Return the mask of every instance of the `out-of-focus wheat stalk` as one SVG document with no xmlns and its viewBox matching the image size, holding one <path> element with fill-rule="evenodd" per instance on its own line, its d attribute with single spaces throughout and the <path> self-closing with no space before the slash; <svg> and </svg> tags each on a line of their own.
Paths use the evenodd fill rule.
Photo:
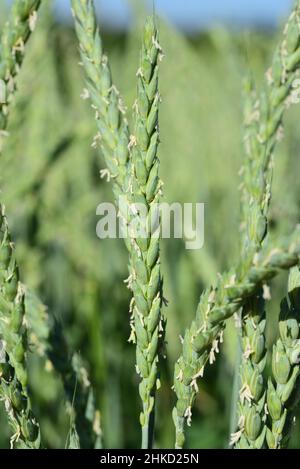
<svg viewBox="0 0 300 469">
<path fill-rule="evenodd" d="M 27 330 L 25 318 L 25 312 L 24 289 L 20 283 L 18 267 L 16 262 L 14 248 L 9 231 L 4 206 L 0 204 L 0 299 L 1 303 L 0 326 L 1 357 L 0 364 L 0 392 L 1 398 L 4 402 L 10 424 L 14 432 L 11 441 L 11 447 L 36 448 L 40 447 L 40 435 L 39 426 L 34 417 L 31 409 L 31 405 L 27 390 L 27 369 L 26 365 L 27 337 Z M 1 37 L 0 48 L 0 69 L 1 91 L 0 116 L 0 153 L 3 139 L 6 135 L 6 131 L 9 107 L 16 89 L 15 80 L 23 60 L 25 45 L 36 23 L 37 11 L 40 5 L 40 0 L 15 0 L 9 19 L 5 26 Z"/>
</svg>

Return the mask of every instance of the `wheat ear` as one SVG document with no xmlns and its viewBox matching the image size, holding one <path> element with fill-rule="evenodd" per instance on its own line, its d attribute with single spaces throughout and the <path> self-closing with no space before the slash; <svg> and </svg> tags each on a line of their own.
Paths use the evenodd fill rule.
<svg viewBox="0 0 300 469">
<path fill-rule="evenodd" d="M 250 298 L 243 307 L 242 326 L 242 355 L 240 369 L 240 380 L 241 386 L 238 397 L 238 429 L 231 437 L 231 443 L 238 449 L 247 449 L 252 448 L 261 449 L 265 443 L 266 428 L 265 421 L 266 417 L 265 404 L 265 390 L 266 386 L 263 373 L 266 362 L 265 329 L 266 322 L 265 315 L 265 302 L 262 294 L 259 290 L 258 293 Z"/>
<path fill-rule="evenodd" d="M 289 276 L 288 297 L 282 301 L 279 320 L 279 331 L 280 335 L 277 341 L 273 347 L 272 358 L 272 371 L 273 379 L 269 378 L 267 390 L 268 427 L 267 432 L 267 443 L 269 448 L 274 449 L 284 448 L 287 446 L 294 417 L 294 409 L 299 400 L 299 381 L 300 367 L 299 363 L 300 351 L 300 273 L 298 267 L 294 267 L 291 271 Z"/>
<path fill-rule="evenodd" d="M 32 412 L 27 390 L 27 372 L 26 365 L 27 331 L 25 318 L 24 291 L 20 283 L 18 268 L 15 258 L 14 246 L 10 238 L 4 206 L 0 204 L 0 231 L 1 235 L 0 242 L 0 299 L 1 303 L 0 322 L 1 357 L 0 372 L 0 396 L 4 400 L 9 422 L 15 434 L 11 437 L 11 447 L 36 448 L 40 447 L 40 436 L 39 427 Z M 16 90 L 15 80 L 23 60 L 25 44 L 34 28 L 38 9 L 40 5 L 40 0 L 16 0 L 13 5 L 10 17 L 4 28 L 0 45 L 0 77 L 3 96 L 0 105 L 0 153 L 2 148 L 2 141 L 6 133 L 9 106 Z"/>
<path fill-rule="evenodd" d="M 161 190 L 161 183 L 159 177 L 159 161 L 157 155 L 157 151 L 159 139 L 158 118 L 158 110 L 160 98 L 158 90 L 158 63 L 161 53 L 154 18 L 149 17 L 145 24 L 139 70 L 137 74 L 138 81 L 136 102 L 134 107 L 135 111 L 135 129 L 131 147 L 131 156 L 134 175 L 131 188 L 133 207 L 136 203 L 136 212 L 140 227 L 143 234 L 139 235 L 131 234 L 130 267 L 132 280 L 131 284 L 133 292 L 132 315 L 132 337 L 136 344 L 136 367 L 141 379 L 139 391 L 143 406 L 143 410 L 140 416 L 140 420 L 142 428 L 142 448 L 151 448 L 152 440 L 155 398 L 155 392 L 158 386 L 158 370 L 159 352 L 164 334 L 164 321 L 161 315 L 162 297 L 162 281 L 160 267 L 159 238 L 160 234 L 159 211 L 159 202 Z M 145 209 L 142 214 L 140 210 L 140 205 Z"/>
<path fill-rule="evenodd" d="M 13 4 L 10 16 L 3 29 L 0 46 L 0 81 L 1 89 L 0 112 L 0 148 L 1 150 L 3 137 L 6 136 L 6 132 L 8 117 L 9 105 L 13 98 L 16 88 L 16 78 L 23 60 L 25 49 L 25 45 L 31 34 L 35 26 L 37 17 L 37 12 L 41 2 L 40 0 L 16 0 Z"/>
<path fill-rule="evenodd" d="M 266 85 L 259 98 L 255 99 L 255 91 L 251 83 L 248 84 L 248 98 L 245 108 L 246 133 L 245 140 L 247 159 L 242 171 L 243 175 L 242 193 L 243 199 L 245 236 L 244 243 L 244 258 L 240 269 L 247 269 L 247 261 L 251 264 L 253 256 L 257 250 L 259 250 L 267 232 L 267 214 L 271 196 L 273 160 L 273 154 L 276 144 L 282 137 L 282 120 L 284 111 L 293 101 L 293 85 L 299 73 L 300 57 L 300 4 L 299 0 L 295 4 L 293 12 L 288 20 L 284 30 L 283 38 L 275 53 L 271 69 L 267 72 Z"/>
<path fill-rule="evenodd" d="M 104 157 L 107 168 L 106 174 L 109 180 L 111 177 L 114 183 L 113 187 L 116 199 L 121 195 L 128 191 L 130 174 L 128 169 L 129 159 L 129 133 L 128 124 L 124 114 L 125 111 L 118 91 L 116 87 L 113 83 L 108 58 L 103 52 L 101 37 L 99 33 L 94 7 L 94 2 L 91 0 L 72 0 L 72 9 L 75 22 L 75 27 L 79 42 L 79 46 L 82 63 L 86 76 L 86 89 L 83 96 L 90 99 L 95 113 L 98 132 L 94 141 L 95 146 L 99 144 Z"/>
<path fill-rule="evenodd" d="M 40 445 L 40 436 L 39 427 L 32 412 L 27 390 L 27 372 L 26 365 L 27 331 L 25 320 L 24 292 L 19 280 L 18 268 L 15 261 L 14 248 L 9 235 L 6 218 L 2 206 L 0 214 L 0 276 L 1 280 L 0 293 L 1 310 L 0 325 L 0 340 L 2 347 L 0 365 L 0 395 L 5 405 L 10 424 L 14 432 L 11 441 L 11 446 L 37 449 Z"/>
<path fill-rule="evenodd" d="M 253 107 L 253 97 L 249 104 L 250 113 L 247 117 L 247 125 L 246 144 L 248 159 L 243 172 L 244 181 L 243 190 L 243 199 L 245 226 L 245 240 L 243 250 L 243 257 L 236 270 L 231 274 L 239 283 L 246 278 L 254 260 L 258 255 L 267 231 L 267 214 L 271 193 L 272 165 L 273 165 L 272 156 L 275 146 L 281 134 L 281 123 L 284 110 L 290 104 L 292 99 L 293 83 L 299 72 L 300 53 L 299 44 L 299 16 L 300 4 L 298 0 L 284 32 L 284 38 L 275 56 L 271 70 L 267 73 L 267 88 Z M 202 314 L 204 318 L 200 323 L 196 320 L 186 334 L 183 344 L 183 353 L 178 362 L 175 374 L 175 390 L 178 398 L 183 394 L 184 387 L 180 388 L 179 384 L 182 377 L 185 365 L 192 364 L 195 359 L 189 342 L 193 341 L 195 335 L 201 337 L 201 341 L 205 344 L 207 335 L 214 338 L 211 357 L 218 348 L 218 335 L 223 330 L 220 326 L 216 328 L 208 324 L 204 317 L 209 317 L 211 307 L 210 303 L 214 304 L 215 293 L 207 292 L 202 295 L 200 302 L 204 307 Z M 186 389 L 185 405 L 180 397 L 178 401 L 174 414 L 177 437 L 176 436 L 176 446 L 181 447 L 184 441 L 184 421 L 190 421 L 191 411 L 191 404 L 195 395 L 195 390 L 190 392 L 190 399 Z M 201 355 L 201 359 L 194 375 L 196 379 L 190 381 L 197 387 L 197 377 L 203 373 L 207 357 Z M 226 275 L 219 278 L 219 285 L 223 288 Z M 199 328 L 195 330 L 198 322 Z M 199 306 L 197 316 L 199 318 Z M 224 309 L 223 305 L 220 310 Z"/>
<path fill-rule="evenodd" d="M 267 73 L 267 83 L 258 100 L 251 84 L 248 88 L 248 96 L 245 115 L 246 133 L 245 139 L 247 158 L 243 173 L 243 208 L 245 235 L 242 259 L 240 269 L 246 269 L 254 255 L 259 251 L 267 234 L 268 222 L 268 211 L 271 195 L 273 164 L 273 153 L 277 142 L 280 138 L 282 133 L 282 118 L 285 108 L 290 102 L 293 83 L 298 73 L 300 58 L 299 52 L 300 26 L 300 3 L 296 2 L 295 8 L 286 25 L 281 43 L 274 56 L 272 69 Z M 264 308 L 259 307 L 263 302 L 263 297 L 257 297 L 250 300 L 242 312 L 242 354 L 249 357 L 241 362 L 240 380 L 241 384 L 239 410 L 239 430 L 233 435 L 233 439 L 243 434 L 236 446 L 244 448 L 251 447 L 262 447 L 265 443 L 266 426 L 264 423 L 266 418 L 265 411 L 265 393 L 253 394 L 249 388 L 250 381 L 256 380 L 259 384 L 256 389 L 263 388 L 263 373 L 265 365 L 265 351 L 261 348 L 264 344 L 265 315 Z M 248 390 L 248 399 L 243 398 Z M 255 324 L 256 332 L 250 325 Z M 250 362 L 252 366 L 252 376 L 250 372 Z M 258 357 L 262 358 L 257 362 Z"/>
<path fill-rule="evenodd" d="M 222 339 L 222 334 L 225 320 L 235 314 L 255 292 L 259 290 L 264 282 L 275 277 L 280 270 L 286 270 L 299 263 L 300 249 L 300 229 L 296 230 L 290 241 L 285 241 L 281 248 L 264 250 L 256 255 L 250 268 L 240 277 L 236 277 L 237 268 L 220 276 L 216 287 L 205 291 L 201 296 L 195 319 L 185 333 L 183 340 L 183 352 L 175 365 L 174 386 L 177 398 L 176 406 L 173 410 L 173 417 L 176 429 L 176 448 L 182 448 L 185 438 L 185 424 L 191 422 L 191 409 L 198 390 L 197 382 L 198 378 L 203 376 L 205 366 L 208 361 L 212 363 L 218 350 L 219 344 Z"/>
<path fill-rule="evenodd" d="M 72 0 L 73 13 L 75 18 L 76 31 L 79 39 L 81 56 L 87 79 L 87 93 L 96 111 L 96 117 L 99 133 L 96 137 L 100 144 L 110 175 L 113 179 L 113 186 L 116 199 L 121 195 L 126 201 L 125 206 L 120 206 L 120 218 L 125 221 L 125 226 L 129 226 L 137 214 L 135 210 L 136 204 L 142 203 L 146 210 L 147 228 L 145 237 L 137 237 L 130 228 L 125 240 L 130 256 L 131 287 L 133 291 L 132 314 L 132 332 L 131 337 L 137 344 L 137 369 L 142 378 L 139 389 L 143 404 L 143 411 L 140 417 L 142 428 L 142 447 L 149 447 L 152 443 L 154 400 L 155 390 L 158 384 L 157 373 L 158 351 L 163 334 L 163 322 L 161 316 L 161 283 L 159 248 L 159 225 L 155 232 L 148 230 L 148 223 L 156 217 L 154 211 L 159 200 L 160 184 L 158 173 L 159 162 L 157 157 L 158 137 L 158 106 L 159 102 L 158 85 L 158 60 L 160 49 L 157 38 L 157 32 L 152 18 L 147 21 L 144 33 L 140 67 L 138 73 L 138 90 L 135 111 L 135 134 L 130 137 L 122 103 L 112 80 L 107 57 L 103 54 L 101 40 L 97 26 L 93 2 L 89 0 Z M 137 218 L 141 229 L 143 224 L 142 216 L 138 214 Z M 129 160 L 129 148 L 131 156 Z"/>
</svg>

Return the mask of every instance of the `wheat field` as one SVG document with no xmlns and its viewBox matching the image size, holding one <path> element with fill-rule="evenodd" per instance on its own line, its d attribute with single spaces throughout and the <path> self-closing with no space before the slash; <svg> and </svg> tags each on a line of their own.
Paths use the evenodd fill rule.
<svg viewBox="0 0 300 469">
<path fill-rule="evenodd" d="M 295 12 L 273 31 L 233 31 L 218 27 L 188 37 L 160 18 L 138 9 L 132 28 L 126 32 L 109 32 L 95 19 L 92 0 L 71 0 L 75 23 L 62 23 L 54 15 L 51 0 L 14 0 L 14 10 L 0 6 L 0 76 L 8 96 L 0 104 L 1 182 L 0 297 L 0 448 L 140 448 L 246 448 L 299 448 L 300 428 L 298 421 L 297 394 L 299 386 L 299 272 L 300 144 L 298 126 L 300 111 L 293 94 L 300 67 L 300 2 L 295 2 Z M 115 201 L 121 193 L 134 203 L 143 199 L 147 219 L 156 202 L 205 203 L 205 240 L 202 249 L 187 250 L 183 239 L 159 239 L 151 235 L 145 242 L 130 234 L 129 239 L 98 239 L 96 232 L 98 203 Z"/>
</svg>

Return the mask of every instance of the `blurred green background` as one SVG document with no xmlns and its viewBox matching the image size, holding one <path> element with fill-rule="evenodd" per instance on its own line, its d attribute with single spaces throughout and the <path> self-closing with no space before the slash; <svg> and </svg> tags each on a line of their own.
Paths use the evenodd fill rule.
<svg viewBox="0 0 300 469">
<path fill-rule="evenodd" d="M 49 340 L 45 321 L 57 321 L 71 351 L 61 350 L 61 360 L 67 364 L 75 350 L 86 363 L 100 413 L 104 448 L 138 448 L 140 441 L 138 418 L 140 409 L 137 390 L 138 380 L 134 367 L 135 357 L 134 347 L 128 343 L 130 294 L 124 283 L 127 273 L 127 253 L 121 240 L 99 240 L 96 236 L 96 208 L 99 203 L 112 200 L 111 186 L 99 176 L 104 160 L 91 146 L 96 130 L 92 112 L 87 101 L 80 99 L 84 84 L 75 35 L 71 25 L 57 23 L 46 1 L 39 19 L 37 29 L 28 47 L 28 52 L 19 80 L 19 91 L 12 111 L 9 133 L 1 163 L 1 194 L 6 206 L 10 225 L 16 245 L 22 280 L 47 306 L 47 312 L 40 310 L 41 316 L 35 319 L 41 337 L 40 342 Z M 200 251 L 187 251 L 182 240 L 166 240 L 162 242 L 162 260 L 167 308 L 167 357 L 163 365 L 157 415 L 156 447 L 172 447 L 174 439 L 171 411 L 174 401 L 172 386 L 173 365 L 180 353 L 180 335 L 192 319 L 202 290 L 216 281 L 217 273 L 231 266 L 239 256 L 239 170 L 244 156 L 242 138 L 242 79 L 250 69 L 260 87 L 280 32 L 247 31 L 231 32 L 219 27 L 188 38 L 160 20 L 160 36 L 165 55 L 161 68 L 160 87 L 162 98 L 160 119 L 161 141 L 160 151 L 161 175 L 164 182 L 164 202 L 205 202 L 205 245 Z M 228 445 L 230 409 L 236 344 L 235 327 L 229 322 L 221 352 L 216 364 L 207 369 L 193 413 L 193 426 L 188 430 L 187 448 L 222 448 Z M 276 153 L 271 220 L 272 234 L 289 233 L 299 221 L 300 193 L 299 183 L 300 159 L 299 107 L 295 106 L 288 111 L 285 121 L 285 136 Z M 70 425 L 66 409 L 61 376 L 50 365 L 42 346 L 38 347 L 32 335 L 30 363 L 30 383 L 34 408 L 40 422 L 45 447 L 60 448 L 65 446 Z M 136 73 L 144 14 L 140 11 L 129 33 L 103 33 L 105 48 L 111 62 L 114 79 L 123 96 L 130 115 L 135 98 Z M 272 299 L 268 304 L 268 339 L 270 347 L 277 333 L 278 304 L 286 289 L 286 276 L 282 275 L 272 286 Z M 8 432 L 5 428 L 5 415 L 1 413 L 0 447 L 8 446 Z M 291 446 L 300 447 L 300 427 L 296 427 Z"/>
</svg>

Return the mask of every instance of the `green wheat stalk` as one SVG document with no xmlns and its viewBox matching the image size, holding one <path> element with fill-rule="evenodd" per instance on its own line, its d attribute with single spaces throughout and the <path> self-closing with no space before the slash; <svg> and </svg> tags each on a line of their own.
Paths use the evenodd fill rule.
<svg viewBox="0 0 300 469">
<path fill-rule="evenodd" d="M 140 420 L 142 428 L 142 448 L 148 448 L 152 445 L 154 418 L 155 392 L 159 385 L 158 374 L 159 348 L 161 348 L 164 335 L 164 320 L 161 315 L 162 297 L 162 282 L 160 266 L 159 241 L 160 228 L 158 207 L 161 191 L 161 182 L 159 178 L 159 163 L 157 152 L 159 140 L 158 117 L 158 110 L 160 98 L 158 90 L 158 62 L 161 56 L 161 50 L 158 40 L 158 32 L 153 18 L 149 17 L 146 22 L 144 30 L 140 64 L 137 75 L 138 81 L 136 102 L 134 106 L 135 112 L 135 130 L 131 143 L 131 157 L 134 176 L 132 182 L 131 191 L 133 203 L 137 204 L 136 211 L 142 235 L 131 234 L 130 266 L 131 278 L 131 287 L 133 292 L 132 313 L 132 338 L 136 345 L 136 366 L 141 379 L 139 391 L 143 406 L 143 411 L 140 416 Z M 144 212 L 140 212 L 140 205 Z"/>
<path fill-rule="evenodd" d="M 80 53 L 86 76 L 87 96 L 91 99 L 93 107 L 96 111 L 96 119 L 99 132 L 94 141 L 99 141 L 107 167 L 107 176 L 113 180 L 113 187 L 116 200 L 122 195 L 122 200 L 119 208 L 124 227 L 128 229 L 128 235 L 125 239 L 130 259 L 130 287 L 133 292 L 133 300 L 131 304 L 132 319 L 131 323 L 132 331 L 130 339 L 136 343 L 136 352 L 137 370 L 142 379 L 139 390 L 143 405 L 143 411 L 140 416 L 142 431 L 142 447 L 151 447 L 153 438 L 155 390 L 159 386 L 158 375 L 158 353 L 163 336 L 164 322 L 161 316 L 162 291 L 162 283 L 160 271 L 159 242 L 159 219 L 156 212 L 161 186 L 158 173 L 159 163 L 157 156 L 158 140 L 158 107 L 159 103 L 158 84 L 158 62 L 161 52 L 153 18 L 149 18 L 145 26 L 140 64 L 138 72 L 138 89 L 135 107 L 135 127 L 134 135 L 130 136 L 122 102 L 112 80 L 107 57 L 103 54 L 101 40 L 96 20 L 93 1 L 89 0 L 73 0 L 72 4 L 76 30 L 80 45 Z M 143 218 L 138 211 L 137 204 L 142 204 L 146 212 Z M 145 236 L 137 236 L 135 228 L 138 224 Z M 153 220 L 154 225 L 149 229 Z"/>
<path fill-rule="evenodd" d="M 32 290 L 22 285 L 25 292 L 25 304 L 27 327 L 28 342 L 31 349 L 45 361 L 45 367 L 49 370 L 55 370 L 60 377 L 65 393 L 66 407 L 67 413 L 70 417 L 71 425 L 70 434 L 68 438 L 68 447 L 77 445 L 78 448 L 91 448 L 99 449 L 102 445 L 102 441 L 101 418 L 100 413 L 96 406 L 94 392 L 87 368 L 80 354 L 72 352 L 65 337 L 63 324 L 53 317 L 50 317 L 45 306 Z"/>
<path fill-rule="evenodd" d="M 267 74 L 267 82 L 266 87 L 262 92 L 259 99 L 256 99 L 256 93 L 250 83 L 249 90 L 249 98 L 246 102 L 246 136 L 245 136 L 247 159 L 243 169 L 243 186 L 244 244 L 241 266 L 241 270 L 245 269 L 255 253 L 259 252 L 267 234 L 268 222 L 267 218 L 271 195 L 273 164 L 273 154 L 277 141 L 281 138 L 282 130 L 282 118 L 285 108 L 290 102 L 294 81 L 298 73 L 300 57 L 299 53 L 300 31 L 300 3 L 297 2 L 284 30 L 283 38 L 275 54 L 272 68 Z M 239 429 L 233 436 L 233 441 L 242 436 L 235 447 L 261 447 L 265 444 L 264 437 L 266 433 L 265 395 L 262 391 L 264 386 L 263 372 L 266 363 L 264 345 L 265 316 L 263 307 L 259 309 L 258 305 L 263 303 L 262 293 L 260 298 L 252 298 L 242 312 L 242 353 L 244 357 L 241 364 L 240 377 Z M 249 386 L 256 377 L 260 393 L 252 393 Z M 255 323 L 256 331 L 250 325 Z M 248 399 L 244 397 L 248 391 Z"/>
<path fill-rule="evenodd" d="M 244 233 L 243 254 L 243 259 L 240 264 L 240 271 L 247 270 L 256 252 L 260 250 L 267 234 L 268 222 L 267 218 L 271 195 L 273 167 L 273 154 L 277 143 L 281 140 L 283 133 L 282 120 L 285 109 L 289 107 L 293 101 L 294 82 L 299 75 L 300 55 L 300 2 L 297 0 L 295 7 L 285 26 L 282 40 L 275 53 L 272 66 L 266 74 L 266 84 L 258 99 L 252 81 L 248 80 L 246 87 L 247 91 L 245 107 L 245 134 L 246 162 L 242 169 L 243 178 L 242 187 L 243 229 Z"/>
<path fill-rule="evenodd" d="M 94 8 L 94 2 L 91 0 L 72 0 L 72 10 L 75 22 L 76 33 L 78 37 L 80 54 L 86 77 L 86 88 L 84 92 L 83 97 L 91 100 L 93 110 L 94 108 L 98 132 L 94 140 L 95 147 L 99 144 L 104 157 L 107 168 L 103 173 L 108 179 L 112 179 L 114 183 L 113 186 L 116 199 L 121 195 L 128 191 L 130 174 L 128 169 L 129 159 L 129 151 L 128 147 L 130 138 L 128 124 L 124 114 L 125 112 L 120 95 L 116 87 L 113 83 L 108 58 L 103 52 L 102 43 Z"/>
<path fill-rule="evenodd" d="M 230 444 L 239 449 L 254 448 L 260 449 L 264 446 L 266 433 L 265 418 L 265 391 L 264 370 L 266 363 L 265 328 L 266 324 L 263 289 L 247 301 L 241 312 L 241 320 L 239 325 L 241 329 L 241 344 L 240 355 L 237 359 L 239 363 L 239 389 L 236 396 L 237 402 L 237 408 L 236 425 L 231 435 Z M 267 185 L 265 181 L 261 185 L 261 193 L 257 191 L 249 184 L 250 189 L 246 191 L 246 185 L 243 180 L 242 213 L 244 217 L 241 225 L 245 232 L 241 270 L 249 262 L 247 258 L 248 252 L 259 252 L 267 232 L 266 227 L 254 249 L 251 244 L 257 235 L 257 227 L 251 230 L 251 211 L 247 204 L 250 200 L 253 205 L 255 201 L 263 212 L 263 205 L 261 201 L 267 190 L 271 192 L 271 184 Z M 256 114 L 258 100 L 252 79 L 246 79 L 245 84 L 245 98 L 244 115 L 245 140 L 248 144 L 249 135 L 255 137 L 255 130 L 250 126 L 254 125 L 248 115 Z M 255 174 L 250 178 L 252 170 L 252 155 L 247 144 L 246 145 L 247 160 L 242 172 L 245 177 L 247 167 L 248 175 L 245 179 L 255 183 Z M 267 226 L 266 218 L 263 226 Z M 251 189 L 254 196 L 251 196 Z"/>
<path fill-rule="evenodd" d="M 183 352 L 175 365 L 174 382 L 174 387 L 177 398 L 176 406 L 173 410 L 173 417 L 176 429 L 176 447 L 181 449 L 185 440 L 185 423 L 191 424 L 191 412 L 194 400 L 198 391 L 197 379 L 203 376 L 205 366 L 208 362 L 212 363 L 215 359 L 215 355 L 218 351 L 219 344 L 222 339 L 222 334 L 224 327 L 224 321 L 235 314 L 255 292 L 259 290 L 265 282 L 275 277 L 280 270 L 287 270 L 299 263 L 300 247 L 300 230 L 297 228 L 290 240 L 284 242 L 281 247 L 275 249 L 263 250 L 254 257 L 251 267 L 241 277 L 237 277 L 238 267 L 220 276 L 217 285 L 203 292 L 197 310 L 196 317 L 189 328 L 185 332 L 183 340 Z"/>
<path fill-rule="evenodd" d="M 277 341 L 273 347 L 272 358 L 272 373 L 273 379 L 269 378 L 267 389 L 268 428 L 266 438 L 268 447 L 272 449 L 287 448 L 294 417 L 294 409 L 299 401 L 299 382 L 300 367 L 299 363 L 300 351 L 300 275 L 299 268 L 296 267 L 290 271 L 288 290 L 288 297 L 282 301 L 281 305 L 279 321 L 279 331 L 280 335 Z"/>
<path fill-rule="evenodd" d="M 26 448 L 40 448 L 40 436 L 39 427 L 32 412 L 27 390 L 27 371 L 26 366 L 27 332 L 25 320 L 24 291 L 19 280 L 19 273 L 15 258 L 14 246 L 9 233 L 4 206 L 0 204 L 0 299 L 1 303 L 0 320 L 1 361 L 0 368 L 0 396 L 4 402 L 10 424 L 14 432 L 11 441 L 11 446 Z M 4 28 L 0 45 L 0 77 L 1 89 L 0 118 L 0 153 L 2 146 L 2 140 L 7 134 L 6 130 L 7 126 L 9 106 L 16 90 L 15 80 L 23 60 L 25 45 L 35 25 L 37 12 L 41 1 L 17 0 L 13 5 L 10 17 Z"/>
<path fill-rule="evenodd" d="M 262 93 L 260 100 L 252 107 L 254 101 L 252 97 L 249 107 L 251 111 L 247 125 L 246 141 L 248 158 L 243 173 L 244 178 L 243 195 L 245 243 L 244 243 L 242 260 L 232 274 L 238 279 L 239 283 L 245 278 L 254 260 L 258 255 L 267 232 L 267 213 L 271 195 L 272 168 L 273 164 L 272 156 L 276 143 L 281 135 L 281 126 L 283 113 L 286 107 L 291 103 L 294 81 L 297 76 L 300 59 L 299 38 L 299 14 L 300 4 L 297 0 L 294 11 L 289 20 L 284 32 L 284 39 L 279 47 L 280 53 L 276 53 L 271 70 L 267 73 L 268 81 L 268 90 Z M 210 302 L 215 303 L 214 294 L 207 292 L 202 295 L 197 313 L 197 319 L 193 324 L 198 325 L 198 332 L 193 326 L 186 332 L 183 344 L 183 353 L 176 365 L 175 378 L 175 390 L 178 400 L 176 407 L 173 414 L 176 428 L 176 446 L 181 447 L 184 441 L 184 421 L 190 421 L 191 407 L 197 388 L 197 378 L 203 374 L 204 366 L 208 359 L 208 352 L 206 348 L 198 356 L 194 356 L 191 344 L 195 339 L 195 335 L 201 338 L 200 342 L 214 345 L 211 350 L 213 354 L 218 348 L 218 336 L 223 328 L 211 325 L 211 320 L 207 320 L 210 316 Z M 193 383 L 195 389 L 191 391 L 182 383 L 185 366 L 188 372 L 196 371 L 189 384 Z M 219 280 L 219 285 L 224 288 L 224 275 Z M 264 324 L 263 314 L 258 322 Z M 199 363 L 197 367 L 192 366 L 194 361 Z M 213 341 L 208 341 L 206 337 L 213 337 Z M 243 328 L 244 334 L 248 328 Z"/>
<path fill-rule="evenodd" d="M 300 2 L 297 0 L 295 7 L 285 26 L 283 38 L 277 49 L 273 59 L 272 67 L 268 70 L 265 88 L 258 99 L 255 98 L 255 91 L 250 81 L 249 86 L 249 99 L 245 107 L 246 132 L 245 139 L 247 158 L 246 163 L 243 168 L 243 203 L 245 236 L 244 249 L 250 264 L 254 253 L 259 250 L 267 231 L 267 213 L 271 198 L 271 193 L 273 162 L 273 155 L 277 142 L 281 140 L 283 132 L 282 120 L 285 109 L 289 107 L 293 101 L 293 95 L 295 80 L 299 75 L 300 53 Z M 243 262 L 244 268 L 247 268 L 247 262 Z"/>
<path fill-rule="evenodd" d="M 37 12 L 42 0 L 16 0 L 13 4 L 10 16 L 3 29 L 0 46 L 0 77 L 1 89 L 0 112 L 0 149 L 2 146 L 3 137 L 7 135 L 6 131 L 8 119 L 9 106 L 14 96 L 16 89 L 16 78 L 23 61 L 25 50 L 25 45 L 35 27 L 37 16 Z"/>
<path fill-rule="evenodd" d="M 2 206 L 0 214 L 0 297 L 1 306 L 0 327 L 1 358 L 0 363 L 0 397 L 4 402 L 10 424 L 14 432 L 11 441 L 11 446 L 34 448 L 37 449 L 40 445 L 40 438 L 39 427 L 33 415 L 27 389 L 27 372 L 26 363 L 27 337 L 27 329 L 25 323 L 24 291 L 19 281 L 18 268 L 15 261 L 14 248 L 9 235 L 6 218 Z"/>
</svg>

